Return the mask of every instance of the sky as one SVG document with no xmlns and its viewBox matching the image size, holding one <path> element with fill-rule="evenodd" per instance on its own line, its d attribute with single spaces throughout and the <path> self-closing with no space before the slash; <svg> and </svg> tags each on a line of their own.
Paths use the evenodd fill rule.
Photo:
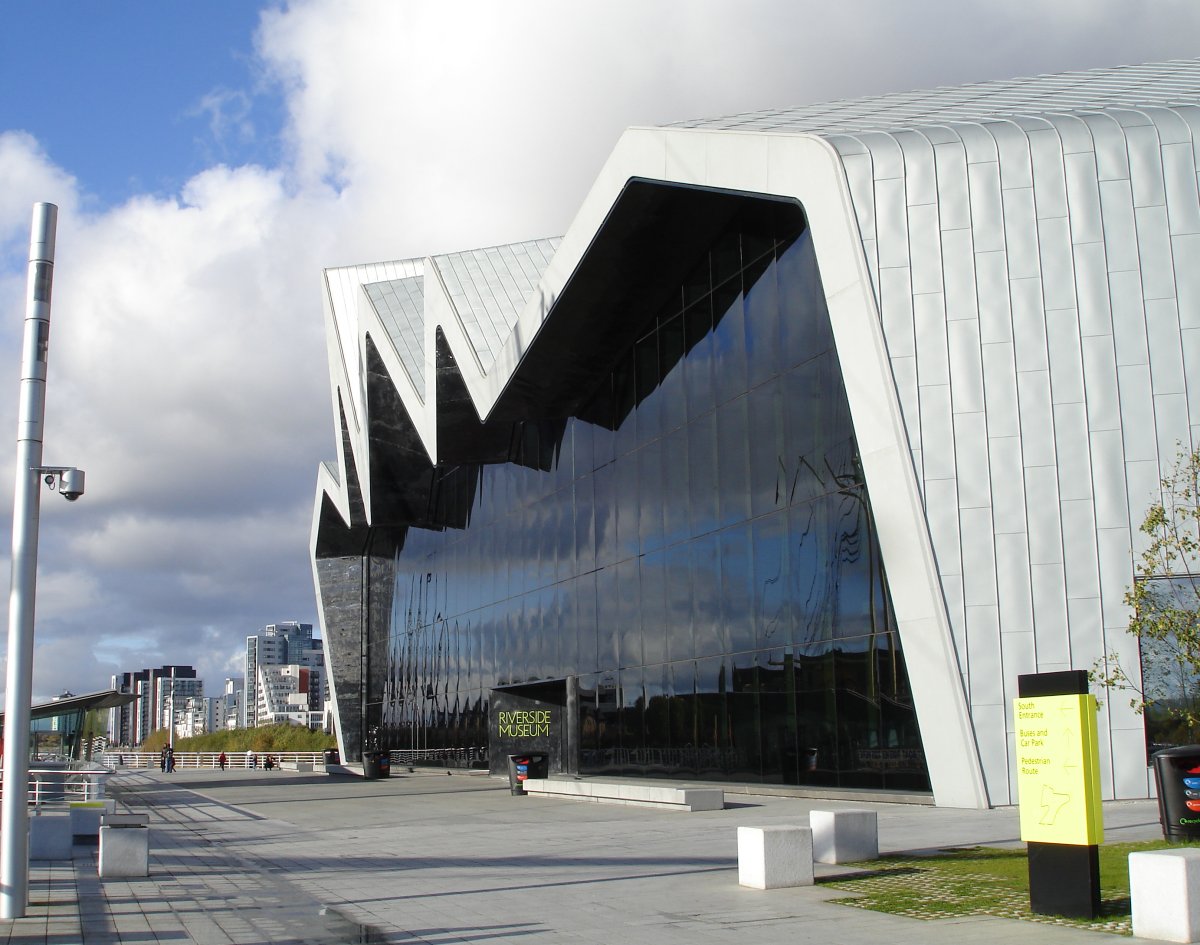
<svg viewBox="0 0 1200 945">
<path fill-rule="evenodd" d="M 982 5 L 936 0 L 854 0 L 838 4 L 789 0 L 608 0 L 603 3 L 363 0 L 157 2 L 48 0 L 0 7 L 0 430 L 15 431 L 31 207 L 40 200 L 60 206 L 47 391 L 44 462 L 86 468 L 88 493 L 76 503 L 42 493 L 34 678 L 34 700 L 107 688 L 112 674 L 168 663 L 194 664 L 212 694 L 240 670 L 245 637 L 272 621 L 318 622 L 308 548 L 317 464 L 336 456 L 322 313 L 322 269 L 562 235 L 624 128 L 943 85 L 1200 55 L 1200 4 L 1192 0 L 1028 0 Z M 0 574 L 7 574 L 16 437 L 0 453 Z"/>
</svg>

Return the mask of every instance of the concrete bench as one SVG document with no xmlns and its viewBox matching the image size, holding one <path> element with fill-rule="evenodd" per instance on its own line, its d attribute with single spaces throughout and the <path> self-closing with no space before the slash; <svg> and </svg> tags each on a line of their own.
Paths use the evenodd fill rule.
<svg viewBox="0 0 1200 945">
<path fill-rule="evenodd" d="M 811 810 L 810 815 L 810 825 L 812 833 L 813 858 L 817 863 L 837 864 L 877 859 L 879 854 L 877 813 L 871 810 L 847 809 L 835 811 Z"/>
<path fill-rule="evenodd" d="M 721 788 L 675 787 L 656 785 L 548 779 L 528 779 L 523 782 L 525 793 L 536 796 L 554 796 L 603 803 L 681 810 L 690 812 L 724 809 L 724 793 Z"/>
<path fill-rule="evenodd" d="M 73 849 L 73 839 L 71 818 L 66 811 L 57 811 L 53 813 L 41 812 L 29 817 L 29 859 L 34 860 L 46 860 L 71 859 Z"/>
<path fill-rule="evenodd" d="M 105 799 L 93 801 L 73 802 L 70 805 L 71 832 L 76 842 L 85 843 L 97 843 L 102 817 L 106 814 L 112 814 L 115 809 L 115 801 Z"/>
<path fill-rule="evenodd" d="M 814 884 L 813 835 L 811 828 L 796 826 L 740 827 L 738 829 L 738 864 L 739 884 L 758 889 L 768 889 L 810 885 Z"/>
<path fill-rule="evenodd" d="M 99 850 L 98 869 L 100 878 L 144 877 L 149 875 L 149 841 L 148 816 L 139 814 L 107 814 L 102 819 L 99 835 Z"/>
<path fill-rule="evenodd" d="M 1132 930 L 1135 937 L 1187 943 L 1200 941 L 1200 848 L 1131 853 L 1129 857 L 1129 873 L 1132 910 Z"/>
<path fill-rule="evenodd" d="M 299 772 L 313 772 L 313 766 L 312 762 L 283 761 L 279 763 L 280 770 L 289 770 Z"/>
</svg>

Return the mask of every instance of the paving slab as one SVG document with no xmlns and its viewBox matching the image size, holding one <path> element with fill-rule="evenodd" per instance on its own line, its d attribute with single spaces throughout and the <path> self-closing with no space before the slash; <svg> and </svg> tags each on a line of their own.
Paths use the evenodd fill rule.
<svg viewBox="0 0 1200 945">
<path fill-rule="evenodd" d="M 852 909 L 828 901 L 846 893 L 823 886 L 758 891 L 737 885 L 737 826 L 806 825 L 810 809 L 869 808 L 878 812 L 881 853 L 1018 842 L 1017 810 L 959 811 L 922 806 L 731 794 L 726 810 L 691 813 L 510 795 L 506 782 L 476 776 L 421 772 L 375 781 L 293 772 L 136 772 L 124 772 L 108 783 L 122 810 L 148 814 L 153 835 L 149 877 L 98 880 L 95 847 L 78 847 L 69 862 L 34 864 L 29 917 L 0 924 L 0 944 L 177 942 L 183 945 L 340 945 L 344 943 L 478 943 L 519 941 L 524 945 L 713 945 L 830 942 L 877 945 L 880 940 L 954 945 L 1023 943 L 1114 943 L 1112 934 L 993 918 L 919 920 Z M 1105 804 L 1106 839 L 1149 839 L 1160 835 L 1154 801 Z M 845 868 L 818 866 L 818 875 L 834 875 Z"/>
</svg>

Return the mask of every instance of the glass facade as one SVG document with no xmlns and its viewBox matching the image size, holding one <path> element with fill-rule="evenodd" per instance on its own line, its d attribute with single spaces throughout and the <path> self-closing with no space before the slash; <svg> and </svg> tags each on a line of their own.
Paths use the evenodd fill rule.
<svg viewBox="0 0 1200 945">
<path fill-rule="evenodd" d="M 798 207 L 764 227 L 733 221 L 698 260 L 684 283 L 659 287 L 664 301 L 652 323 L 639 326 L 598 390 L 568 411 L 548 404 L 546 414 L 513 424 L 508 463 L 438 468 L 434 503 L 465 503 L 462 528 L 400 530 L 393 587 L 384 596 L 391 613 L 386 654 L 373 653 L 364 724 L 385 746 L 402 750 L 486 746 L 489 695 L 494 689 L 578 678 L 581 772 L 928 791 L 927 771 L 810 236 Z"/>
</svg>

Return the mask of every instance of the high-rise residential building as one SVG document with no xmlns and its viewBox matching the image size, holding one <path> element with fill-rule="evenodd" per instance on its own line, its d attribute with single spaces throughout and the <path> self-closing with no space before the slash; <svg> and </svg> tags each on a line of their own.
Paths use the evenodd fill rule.
<svg viewBox="0 0 1200 945">
<path fill-rule="evenodd" d="M 259 705 L 260 668 L 267 667 L 298 666 L 317 674 L 318 709 L 324 696 L 324 657 L 322 640 L 313 638 L 313 625 L 292 621 L 268 624 L 259 632 L 246 638 L 245 670 L 241 705 L 244 727 L 252 727 L 263 723 L 259 718 Z"/>
<path fill-rule="evenodd" d="M 177 699 L 171 722 L 176 738 L 186 738 L 211 732 L 210 700 L 200 694 L 181 696 Z"/>
<path fill-rule="evenodd" d="M 128 723 L 128 738 L 120 743 L 134 745 L 141 744 L 155 729 L 165 727 L 166 722 L 160 710 L 165 705 L 163 693 L 173 691 L 182 694 L 191 686 L 196 679 L 196 670 L 193 666 L 168 664 L 156 669 L 144 669 L 114 677 L 114 689 L 118 680 L 128 687 L 121 690 L 136 693 L 139 699 L 132 705 Z M 169 683 L 165 690 L 160 685 L 161 679 L 175 679 L 174 685 Z"/>
<path fill-rule="evenodd" d="M 243 697 L 244 681 L 241 677 L 226 677 L 222 694 L 210 699 L 209 722 L 209 731 L 229 730 L 240 727 L 242 721 L 241 702 Z"/>
<path fill-rule="evenodd" d="M 321 673 L 318 669 L 292 664 L 276 666 L 260 665 L 258 670 L 256 720 L 259 725 L 274 724 L 284 722 L 312 728 L 321 728 L 325 721 L 320 701 Z"/>
<path fill-rule="evenodd" d="M 121 706 L 108 709 L 107 742 L 115 746 L 128 746 L 133 744 L 133 734 L 137 705 L 136 701 Z M 110 688 L 121 693 L 136 693 L 134 674 L 127 672 L 112 676 Z"/>
<path fill-rule="evenodd" d="M 154 699 L 155 729 L 168 729 L 174 725 L 178 730 L 178 721 L 182 716 L 190 699 L 203 697 L 203 680 L 193 677 L 185 677 L 177 675 L 165 675 L 157 678 Z"/>
</svg>

